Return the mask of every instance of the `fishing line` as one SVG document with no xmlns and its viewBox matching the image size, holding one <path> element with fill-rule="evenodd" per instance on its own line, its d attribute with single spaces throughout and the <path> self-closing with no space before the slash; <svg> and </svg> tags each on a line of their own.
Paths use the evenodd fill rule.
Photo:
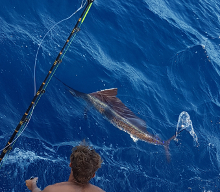
<svg viewBox="0 0 220 192">
<path fill-rule="evenodd" d="M 11 151 L 12 147 L 15 143 L 15 141 L 19 138 L 26 128 L 31 119 L 34 110 L 37 104 L 41 97 L 45 92 L 46 88 L 51 80 L 60 63 L 61 63 L 64 56 L 69 47 L 68 43 L 70 45 L 77 32 L 79 32 L 81 24 L 82 24 L 88 13 L 94 0 L 86 0 L 87 4 L 85 8 L 74 27 L 70 34 L 61 50 L 55 60 L 44 80 L 39 88 L 37 92 L 34 90 L 36 93 L 30 104 L 26 111 L 23 115 L 14 132 L 7 143 L 4 149 L 1 150 L 2 152 L 0 156 L 0 168 L 2 167 L 3 161 L 2 161 L 5 155 L 9 153 Z M 49 32 L 50 31 L 58 24 L 70 18 L 76 13 L 83 8 L 85 4 L 84 0 L 83 0 L 80 7 L 70 16 L 65 19 L 62 20 L 53 26 L 46 34 L 43 39 L 44 39 Z M 36 69 L 37 57 L 39 50 L 40 47 L 43 41 L 44 40 L 42 40 L 38 48 L 35 60 L 34 79 L 35 85 L 34 89 L 36 89 L 36 75 L 35 76 Z"/>
<path fill-rule="evenodd" d="M 52 29 L 59 24 L 69 19 L 73 16 L 79 11 L 86 5 L 86 0 L 82 0 L 81 5 L 79 8 L 68 17 L 58 22 L 51 27 L 44 36 L 40 43 L 38 47 L 37 52 L 35 56 L 34 71 L 34 95 L 36 95 L 36 73 L 37 59 L 39 50 L 45 38 Z M 21 135 L 24 131 L 28 125 L 30 121 L 33 114 L 34 109 L 37 103 L 33 106 L 33 107 L 27 122 L 26 123 L 23 129 L 22 127 L 21 130 L 17 137 L 15 138 L 13 142 L 7 145 L 7 146 L 0 150 L 0 152 L 2 151 L 11 145 L 13 145 Z"/>
<path fill-rule="evenodd" d="M 36 95 L 36 73 L 37 59 L 39 51 L 40 48 L 44 40 L 50 31 L 52 31 L 53 28 L 59 24 L 69 19 L 73 16 L 85 6 L 86 4 L 86 0 L 85 1 L 83 0 L 82 0 L 81 5 L 77 10 L 68 17 L 58 22 L 51 27 L 44 36 L 39 45 L 35 56 L 34 71 L 34 95 Z"/>
<path fill-rule="evenodd" d="M 29 120 L 24 124 L 23 123 L 23 127 L 21 127 L 21 129 L 19 131 L 18 136 L 14 139 L 12 143 L 9 144 L 2 149 L 1 148 L 0 152 L 7 148 L 7 147 L 11 146 L 15 145 L 14 144 L 21 135 L 25 130 L 29 123 L 33 114 L 34 109 L 36 105 L 34 106 L 33 107 L 33 108 L 29 115 L 27 119 Z"/>
<path fill-rule="evenodd" d="M 7 147 L 8 149 L 6 155 L 6 159 L 14 145 L 17 140 L 22 134 L 25 130 L 29 123 L 33 114 L 34 109 L 36 105 L 34 106 L 33 107 L 31 113 L 29 115 L 28 120 L 24 126 L 20 128 L 22 129 L 19 130 L 18 136 L 14 139 L 12 143 L 8 144 L 5 148 L 1 149 L 0 152 L 6 149 Z M 0 164 L 0 170 L 3 165 L 5 159 L 1 161 Z"/>
</svg>

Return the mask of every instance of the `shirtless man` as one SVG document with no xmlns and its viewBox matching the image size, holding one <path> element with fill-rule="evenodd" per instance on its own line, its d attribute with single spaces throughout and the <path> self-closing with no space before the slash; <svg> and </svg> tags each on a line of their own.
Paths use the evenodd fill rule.
<svg viewBox="0 0 220 192">
<path fill-rule="evenodd" d="M 42 192 L 105 192 L 100 188 L 95 186 L 89 183 L 90 179 L 94 178 L 95 177 L 95 173 L 101 166 L 102 160 L 98 153 L 84 142 L 83 142 L 78 146 L 77 146 L 72 149 L 72 153 L 70 157 L 70 162 L 69 166 L 71 167 L 71 171 L 68 182 L 63 182 L 52 185 L 47 186 Z M 26 180 L 26 187 L 33 192 L 38 192 L 42 191 L 37 187 L 37 182 L 38 178 L 36 176 L 36 178 L 28 180 Z"/>
</svg>

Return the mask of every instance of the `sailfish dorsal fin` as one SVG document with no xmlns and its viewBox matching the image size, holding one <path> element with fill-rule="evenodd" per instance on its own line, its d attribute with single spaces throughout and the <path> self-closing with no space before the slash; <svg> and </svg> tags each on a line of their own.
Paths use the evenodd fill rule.
<svg viewBox="0 0 220 192">
<path fill-rule="evenodd" d="M 92 93 L 89 94 L 92 95 L 96 97 L 96 96 L 100 94 L 100 95 L 112 97 L 110 96 L 116 96 L 117 94 L 117 88 L 113 88 L 111 89 L 107 89 L 99 91 Z"/>
<path fill-rule="evenodd" d="M 92 93 L 88 94 L 98 99 L 106 104 L 110 107 L 119 115 L 135 126 L 139 128 L 141 130 L 145 132 L 146 130 L 146 125 L 145 121 L 136 116 L 128 107 L 126 107 L 120 99 L 116 97 L 117 93 L 117 88 L 112 88 L 114 89 L 108 89 Z"/>
</svg>

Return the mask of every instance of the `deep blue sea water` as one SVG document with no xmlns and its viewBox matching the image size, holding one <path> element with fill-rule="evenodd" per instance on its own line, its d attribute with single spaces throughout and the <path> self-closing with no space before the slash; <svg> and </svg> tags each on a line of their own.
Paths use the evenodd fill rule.
<svg viewBox="0 0 220 192">
<path fill-rule="evenodd" d="M 0 191 L 6 192 L 27 191 L 24 181 L 32 176 L 39 176 L 38 184 L 41 189 L 50 184 L 67 180 L 70 172 L 68 165 L 72 146 L 77 145 L 84 139 L 99 152 L 104 161 L 102 167 L 91 182 L 107 191 L 135 191 L 140 192 L 154 191 L 163 192 L 220 191 L 220 103 L 219 99 L 220 61 L 219 53 L 220 41 L 220 4 L 218 0 L 176 1 L 155 0 L 125 1 L 107 1 L 95 0 L 84 22 L 55 74 L 60 79 L 73 88 L 80 91 L 88 93 L 110 88 L 118 88 L 118 97 L 138 116 L 147 122 L 148 131 L 167 141 L 175 132 L 179 115 L 182 111 L 186 111 L 190 116 L 199 144 L 195 144 L 192 136 L 186 130 L 180 134 L 178 143 L 172 141 L 170 145 L 171 163 L 167 162 L 163 146 L 154 145 L 141 141 L 134 142 L 130 135 L 116 128 L 102 117 L 99 113 L 92 109 L 88 113 L 87 120 L 83 116 L 85 105 L 82 101 L 71 96 L 63 85 L 53 77 L 51 81 L 36 107 L 30 122 L 24 132 L 18 139 L 12 151 L 6 159 L 0 170 Z M 1 52 L 0 71 L 0 148 L 3 148 L 29 105 L 34 95 L 34 71 L 35 55 L 44 35 L 58 22 L 68 17 L 82 5 L 80 0 L 53 1 L 0 0 L 1 5 L 0 18 L 0 48 Z M 69 19 L 55 26 L 44 40 L 38 54 L 36 72 L 37 89 L 41 84 L 79 17 L 82 10 Z"/>
</svg>

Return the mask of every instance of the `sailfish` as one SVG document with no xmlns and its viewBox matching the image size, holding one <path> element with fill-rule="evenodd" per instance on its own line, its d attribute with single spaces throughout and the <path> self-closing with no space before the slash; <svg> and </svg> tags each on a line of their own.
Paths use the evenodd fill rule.
<svg viewBox="0 0 220 192">
<path fill-rule="evenodd" d="M 166 141 L 161 140 L 159 137 L 155 136 L 148 132 L 146 126 L 146 122 L 140 118 L 135 115 L 128 107 L 126 107 L 120 99 L 116 97 L 117 95 L 117 88 L 108 89 L 86 94 L 73 89 L 64 83 L 62 82 L 63 84 L 69 88 L 69 92 L 74 96 L 76 96 L 81 98 L 85 100 L 88 104 L 92 106 L 99 112 L 112 124 L 116 127 L 123 131 L 127 132 L 129 134 L 133 137 L 138 139 L 155 145 L 159 145 L 164 146 L 166 154 L 167 160 L 170 161 L 169 147 L 170 141 L 176 138 L 176 136 L 181 132 L 179 132 L 174 135 L 169 139 Z"/>
</svg>

